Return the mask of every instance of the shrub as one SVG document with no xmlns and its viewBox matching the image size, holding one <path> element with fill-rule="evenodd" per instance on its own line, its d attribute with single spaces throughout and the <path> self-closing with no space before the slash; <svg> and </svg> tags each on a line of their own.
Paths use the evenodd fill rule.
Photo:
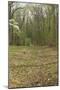
<svg viewBox="0 0 60 90">
<path fill-rule="evenodd" d="M 31 39 L 29 38 L 25 38 L 25 44 L 26 46 L 30 46 L 31 44 Z"/>
</svg>

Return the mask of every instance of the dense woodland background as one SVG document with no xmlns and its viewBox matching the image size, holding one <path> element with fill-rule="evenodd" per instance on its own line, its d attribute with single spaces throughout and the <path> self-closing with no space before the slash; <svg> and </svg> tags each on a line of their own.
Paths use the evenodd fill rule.
<svg viewBox="0 0 60 90">
<path fill-rule="evenodd" d="M 9 14 L 9 44 L 12 45 L 18 45 L 22 46 L 21 45 L 25 46 L 40 45 L 56 46 L 57 46 L 58 42 L 57 43 L 58 39 L 57 41 L 58 37 L 58 5 L 52 5 L 54 4 L 48 5 L 50 4 L 44 5 L 46 4 L 41 4 L 25 3 L 11 2 L 7 3 L 9 4 L 9 10 L 8 8 Z"/>
</svg>

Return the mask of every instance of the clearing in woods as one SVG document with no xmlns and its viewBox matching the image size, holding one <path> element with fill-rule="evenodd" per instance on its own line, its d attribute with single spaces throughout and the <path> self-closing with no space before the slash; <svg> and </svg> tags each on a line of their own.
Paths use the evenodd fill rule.
<svg viewBox="0 0 60 90">
<path fill-rule="evenodd" d="M 36 47 L 32 46 L 31 47 L 27 46 L 9 46 L 9 88 L 22 87 L 38 86 L 45 86 L 58 85 L 58 69 L 57 71 L 58 67 L 58 64 L 57 59 L 58 61 L 57 56 L 58 58 L 57 53 L 57 49 L 55 48 L 50 48 L 46 46 L 39 46 L 41 47 L 35 46 Z"/>
</svg>

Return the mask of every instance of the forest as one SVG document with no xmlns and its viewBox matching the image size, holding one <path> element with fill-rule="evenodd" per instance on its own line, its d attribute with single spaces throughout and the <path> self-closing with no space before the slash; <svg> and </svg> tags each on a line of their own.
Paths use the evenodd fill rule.
<svg viewBox="0 0 60 90">
<path fill-rule="evenodd" d="M 25 46 L 25 45 L 29 46 L 34 45 L 44 45 L 53 46 L 57 46 L 57 43 L 58 39 L 57 41 L 58 35 L 57 36 L 58 32 L 58 5 L 48 5 L 42 4 L 44 5 L 40 4 L 36 4 L 38 5 L 34 4 L 18 3 L 9 2 L 9 44 L 12 45 L 18 45 L 22 46 L 21 45 Z"/>
<path fill-rule="evenodd" d="M 29 3 L 23 2 L 9 1 L 8 4 L 8 32 L 9 42 L 8 59 L 8 87 L 11 88 L 28 87 L 34 87 L 39 86 L 37 87 L 44 86 L 57 86 L 58 84 L 58 20 L 59 18 L 58 14 L 59 8 L 57 4 L 51 4 Z"/>
</svg>

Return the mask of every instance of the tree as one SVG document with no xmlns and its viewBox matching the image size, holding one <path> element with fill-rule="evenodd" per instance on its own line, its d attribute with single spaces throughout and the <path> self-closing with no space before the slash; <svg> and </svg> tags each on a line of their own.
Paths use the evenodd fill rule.
<svg viewBox="0 0 60 90">
<path fill-rule="evenodd" d="M 36 45 L 41 45 L 56 46 L 57 44 L 57 40 L 58 24 L 58 18 L 57 20 L 58 16 L 58 5 L 52 5 L 36 4 L 32 4 L 26 3 L 28 4 L 24 3 L 23 4 L 21 3 L 12 2 L 10 3 L 9 4 L 9 33 L 10 39 L 9 37 L 10 44 L 19 45 L 31 45 L 29 44 Z"/>
</svg>

